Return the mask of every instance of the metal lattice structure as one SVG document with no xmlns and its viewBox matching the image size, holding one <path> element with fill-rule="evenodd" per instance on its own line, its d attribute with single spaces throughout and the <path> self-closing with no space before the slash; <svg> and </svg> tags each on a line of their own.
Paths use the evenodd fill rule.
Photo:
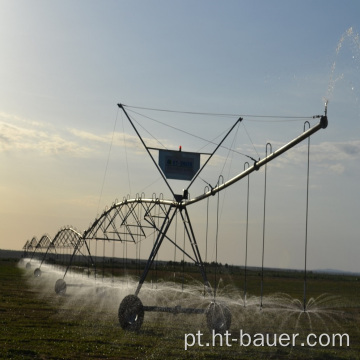
<svg viewBox="0 0 360 360">
<path fill-rule="evenodd" d="M 31 260 L 26 263 L 26 268 L 30 268 L 31 266 L 31 261 L 33 258 L 36 252 L 38 243 L 37 238 L 34 236 L 30 241 L 28 240 L 25 244 L 23 248 L 24 250 L 24 257 L 28 257 L 28 254 L 31 253 L 30 259 Z"/>
<path fill-rule="evenodd" d="M 52 241 L 48 235 L 43 235 L 39 242 L 36 246 L 40 249 L 44 249 L 45 251 L 41 260 L 39 267 L 35 269 L 34 274 L 37 277 L 41 276 L 41 267 L 45 260 L 48 254 L 52 252 L 57 253 L 62 249 L 68 249 L 74 251 L 77 247 L 81 248 L 83 245 L 82 235 L 78 231 L 71 227 L 64 227 L 58 231 L 53 240 Z"/>
<path fill-rule="evenodd" d="M 231 313 L 227 306 L 215 300 L 217 290 L 210 286 L 188 211 L 188 207 L 221 191 L 251 174 L 267 164 L 319 130 L 327 127 L 328 121 L 325 107 L 325 116 L 317 116 L 321 119 L 318 124 L 310 128 L 285 145 L 261 159 L 254 161 L 253 165 L 249 166 L 233 178 L 214 187 L 194 198 L 189 198 L 188 189 L 193 182 L 194 178 L 182 194 L 175 194 L 157 164 L 125 110 L 123 105 L 118 105 L 124 112 L 159 171 L 173 195 L 173 199 L 153 198 L 138 197 L 134 199 L 126 199 L 113 205 L 102 213 L 89 227 L 83 234 L 69 227 L 60 230 L 48 246 L 48 250 L 68 247 L 73 249 L 73 254 L 62 278 L 57 280 L 54 291 L 59 294 L 65 294 L 67 286 L 65 280 L 66 275 L 75 257 L 79 253 L 90 258 L 91 263 L 93 263 L 90 252 L 89 244 L 94 241 L 119 242 L 124 243 L 128 242 L 136 244 L 150 237 L 154 239 L 153 246 L 139 280 L 134 294 L 126 296 L 120 303 L 118 314 L 120 324 L 123 329 L 133 331 L 138 331 L 142 325 L 145 311 L 153 311 L 177 313 L 205 313 L 209 328 L 219 332 L 226 331 L 231 325 Z M 182 308 L 178 306 L 174 308 L 151 306 L 144 306 L 139 297 L 142 286 L 164 241 L 169 241 L 199 268 L 206 291 L 213 299 L 207 309 Z M 174 221 L 179 215 L 191 250 L 185 251 L 185 247 L 180 247 L 171 236 L 169 230 Z M 37 246 L 31 242 L 28 247 Z M 203 166 L 195 176 L 199 174 L 207 162 Z M 210 156 L 214 154 L 219 145 Z M 240 118 L 237 123 L 243 120 Z"/>
<path fill-rule="evenodd" d="M 163 241 L 166 239 L 198 266 L 201 270 L 205 283 L 209 286 L 205 273 L 203 264 L 189 216 L 186 207 L 181 202 L 165 200 L 159 198 L 143 199 L 139 197 L 135 199 L 127 199 L 112 206 L 101 215 L 83 234 L 81 240 L 84 244 L 95 240 L 129 242 L 136 243 L 155 236 L 154 247 L 146 266 L 146 270 L 141 277 L 137 293 L 139 293 L 142 285 L 159 249 Z M 179 213 L 184 224 L 187 237 L 191 245 L 192 252 L 187 252 L 172 239 L 168 231 L 177 213 Z M 76 251 L 82 247 L 79 244 Z M 137 215 L 141 212 L 142 216 Z"/>
<path fill-rule="evenodd" d="M 44 234 L 40 239 L 36 247 L 37 248 L 42 249 L 46 249 L 50 246 L 51 242 L 51 240 L 48 234 Z"/>
<path fill-rule="evenodd" d="M 22 249 L 24 251 L 23 256 L 24 257 L 26 257 L 29 250 L 30 242 L 31 241 L 27 240 Z"/>
</svg>

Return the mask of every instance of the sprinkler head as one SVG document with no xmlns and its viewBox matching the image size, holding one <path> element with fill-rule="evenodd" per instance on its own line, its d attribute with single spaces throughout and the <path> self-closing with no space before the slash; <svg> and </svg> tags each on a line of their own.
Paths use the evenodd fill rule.
<svg viewBox="0 0 360 360">
<path fill-rule="evenodd" d="M 322 116 L 320 119 L 321 128 L 323 129 L 327 128 L 328 124 L 328 120 L 327 116 Z"/>
</svg>

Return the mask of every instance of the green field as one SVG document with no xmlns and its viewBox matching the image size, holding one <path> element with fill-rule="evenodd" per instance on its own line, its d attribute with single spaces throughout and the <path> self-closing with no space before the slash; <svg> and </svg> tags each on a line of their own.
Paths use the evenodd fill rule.
<svg viewBox="0 0 360 360">
<path fill-rule="evenodd" d="M 298 359 L 360 359 L 360 282 L 356 277 L 309 274 L 307 296 L 308 304 L 306 313 L 302 311 L 302 300 L 303 282 L 300 272 L 267 271 L 264 278 L 263 309 L 259 307 L 260 279 L 258 272 L 253 271 L 248 274 L 248 295 L 246 308 L 242 296 L 244 276 L 240 271 L 223 267 L 217 276 L 220 281 L 218 292 L 219 299 L 226 300 L 232 313 L 231 338 L 238 337 L 240 330 L 258 339 L 268 336 L 271 341 L 282 333 L 297 334 L 295 346 L 240 346 L 238 342 L 230 342 L 227 347 L 224 336 L 222 347 L 218 336 L 213 346 L 212 335 L 207 328 L 205 316 L 161 313 L 146 313 L 143 325 L 138 333 L 124 332 L 118 324 L 117 311 L 123 296 L 133 291 L 133 284 L 115 277 L 111 286 L 99 279 L 96 286 L 88 286 L 87 277 L 68 277 L 67 282 L 78 282 L 78 286 L 68 287 L 66 295 L 59 296 L 54 293 L 54 275 L 45 271 L 40 278 L 34 278 L 31 272 L 13 260 L 1 260 L 0 265 L 0 357 L 6 359 Z M 210 299 L 203 296 L 202 286 L 198 283 L 196 277 L 190 268 L 185 271 L 184 292 L 180 283 L 170 285 L 160 280 L 170 277 L 171 271 L 159 270 L 157 276 L 158 284 L 147 284 L 139 295 L 145 305 L 175 305 L 179 303 L 194 307 L 206 307 Z M 300 346 L 310 332 L 319 336 L 324 333 L 330 335 L 340 333 L 349 335 L 350 344 L 341 346 Z M 185 334 L 198 334 L 194 339 L 201 341 L 185 350 Z M 188 335 L 188 342 L 194 338 Z M 323 335 L 322 342 L 328 339 Z"/>
</svg>

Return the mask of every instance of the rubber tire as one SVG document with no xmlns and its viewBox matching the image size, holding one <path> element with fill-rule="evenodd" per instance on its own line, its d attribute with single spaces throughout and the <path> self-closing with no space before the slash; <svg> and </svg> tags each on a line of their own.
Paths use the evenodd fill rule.
<svg viewBox="0 0 360 360">
<path fill-rule="evenodd" d="M 38 268 L 37 267 L 34 271 L 34 276 L 36 277 L 40 277 L 41 275 L 41 270 Z"/>
<path fill-rule="evenodd" d="M 207 325 L 211 333 L 213 331 L 216 333 L 224 333 L 229 329 L 231 325 L 231 321 L 232 317 L 229 308 L 225 305 L 216 302 L 212 302 L 206 311 L 206 317 Z"/>
<path fill-rule="evenodd" d="M 56 294 L 63 295 L 66 293 L 66 287 L 67 289 L 66 282 L 62 279 L 58 279 L 55 284 L 55 290 Z"/>
<path fill-rule="evenodd" d="M 140 299 L 135 295 L 129 295 L 124 298 L 120 304 L 118 312 L 118 316 L 119 322 L 123 330 L 128 331 L 139 331 L 142 325 L 144 318 L 144 308 L 142 303 Z"/>
</svg>

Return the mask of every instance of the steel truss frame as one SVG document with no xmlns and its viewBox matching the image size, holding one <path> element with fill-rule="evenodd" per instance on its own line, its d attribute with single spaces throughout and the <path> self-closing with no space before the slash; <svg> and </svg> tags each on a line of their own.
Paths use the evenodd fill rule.
<svg viewBox="0 0 360 360">
<path fill-rule="evenodd" d="M 321 129 L 325 129 L 328 123 L 326 106 L 324 116 L 315 116 L 321 119 L 319 123 L 305 131 L 297 137 L 277 150 L 256 161 L 235 177 L 192 199 L 188 198 L 188 189 L 193 181 L 181 195 L 176 195 L 167 181 L 127 113 L 123 105 L 119 104 L 163 178 L 175 199 L 166 201 L 162 198 L 154 198 L 148 199 L 140 197 L 133 199 L 125 199 L 121 202 L 115 203 L 98 217 L 82 235 L 71 228 L 60 230 L 48 247 L 47 251 L 52 247 L 71 245 L 74 250 L 64 274 L 63 278 L 58 280 L 55 285 L 55 291 L 60 294 L 66 293 L 65 277 L 72 264 L 74 257 L 77 253 L 90 257 L 92 265 L 94 264 L 90 253 L 89 242 L 94 240 L 128 242 L 137 243 L 147 238 L 152 234 L 156 233 L 156 238 L 134 294 L 126 296 L 120 304 L 118 315 L 120 324 L 124 330 L 138 331 L 143 323 L 144 311 L 154 311 L 178 313 L 206 313 L 208 327 L 218 332 L 227 330 L 231 322 L 231 314 L 227 306 L 215 301 L 215 294 L 210 285 L 191 222 L 187 207 L 197 202 L 214 195 L 219 192 L 246 177 Z M 214 299 L 207 309 L 184 309 L 178 306 L 174 308 L 151 306 L 143 306 L 138 296 L 150 269 L 165 239 L 169 241 L 199 268 L 206 290 Z M 192 254 L 186 251 L 168 236 L 169 229 L 177 214 L 180 214 L 188 241 L 191 246 Z M 218 149 L 219 145 L 211 155 Z M 242 120 L 241 117 L 236 123 Z M 85 251 L 81 250 L 85 247 Z"/>
<path fill-rule="evenodd" d="M 167 181 L 164 175 L 132 122 L 123 105 L 117 105 L 123 110 L 125 114 L 170 190 L 174 197 L 174 204 L 169 209 L 163 222 L 156 241 L 154 245 L 134 295 L 128 295 L 121 302 L 118 313 L 119 321 L 123 329 L 128 330 L 137 331 L 141 328 L 144 316 L 144 311 L 149 311 L 195 313 L 206 313 L 207 322 L 209 329 L 218 332 L 225 331 L 229 329 L 231 322 L 231 313 L 227 306 L 215 301 L 215 290 L 212 292 L 207 278 L 205 269 L 200 254 L 187 210 L 187 207 L 210 196 L 212 196 L 247 176 L 290 149 L 319 130 L 326 128 L 328 124 L 327 113 L 327 103 L 325 106 L 325 116 L 320 116 L 320 122 L 297 137 L 279 149 L 266 156 L 262 160 L 254 161 L 253 166 L 249 167 L 233 178 L 203 194 L 193 199 L 188 199 L 188 190 L 194 180 L 200 173 L 204 166 L 200 169 L 182 195 L 176 195 Z M 203 279 L 205 287 L 211 295 L 214 295 L 214 299 L 207 309 L 203 311 L 196 309 L 167 308 L 154 306 L 144 306 L 138 296 L 143 283 L 165 237 L 171 223 L 177 211 L 170 212 L 172 208 L 181 210 L 180 211 L 187 235 L 192 247 L 195 257 L 195 263 L 199 266 Z M 239 118 L 235 124 L 220 143 L 221 144 L 235 126 L 243 118 Z M 210 156 L 211 157 L 220 145 L 219 145 Z"/>
<path fill-rule="evenodd" d="M 81 253 L 81 248 L 84 244 L 84 241 L 82 240 L 82 236 L 78 231 L 71 227 L 64 227 L 58 231 L 53 240 L 52 241 L 47 234 L 43 235 L 36 247 L 42 249 L 46 249 L 41 261 L 39 267 L 34 270 L 34 275 L 37 277 L 41 276 L 41 267 L 45 260 L 49 252 L 54 251 L 55 253 L 60 249 L 75 249 L 79 247 L 79 252 L 83 255 L 85 255 Z"/>
<path fill-rule="evenodd" d="M 209 328 L 218 331 L 224 331 L 229 328 L 231 321 L 231 313 L 227 307 L 215 301 L 215 293 L 211 288 L 201 256 L 193 229 L 187 207 L 210 196 L 212 196 L 252 173 L 293 147 L 319 130 L 327 128 L 328 122 L 325 108 L 325 116 L 320 116 L 320 122 L 297 137 L 279 149 L 260 159 L 233 178 L 192 199 L 188 199 L 188 187 L 182 195 L 176 195 L 171 188 L 163 175 L 163 177 L 174 196 L 174 200 L 166 200 L 157 198 L 149 199 L 143 199 L 139 197 L 135 199 L 125 199 L 120 203 L 114 204 L 99 217 L 93 223 L 84 233 L 74 248 L 74 252 L 69 265 L 65 272 L 63 279 L 59 279 L 55 288 L 60 293 L 64 293 L 66 289 L 65 276 L 77 251 L 78 252 L 84 243 L 90 256 L 90 252 L 86 242 L 93 240 L 114 241 L 124 242 L 129 241 L 136 243 L 146 238 L 155 231 L 157 235 L 148 259 L 139 280 L 135 293 L 124 298 L 120 305 L 118 315 L 121 326 L 126 330 L 132 330 L 139 331 L 144 317 L 144 311 L 153 311 L 179 313 L 206 313 L 207 320 Z M 143 306 L 138 296 L 150 269 L 165 238 L 181 251 L 199 267 L 206 290 L 210 295 L 214 296 L 214 300 L 207 309 L 194 309 L 177 307 L 173 308 L 153 306 Z M 168 231 L 177 213 L 181 216 L 187 238 L 191 245 L 192 256 L 179 246 L 168 236 Z M 155 164 L 155 161 L 123 107 L 119 105 L 126 115 Z M 140 212 L 144 213 L 143 217 L 139 216 Z"/>
<path fill-rule="evenodd" d="M 114 204 L 99 217 L 94 222 L 83 234 L 79 239 L 64 275 L 64 279 L 69 268 L 71 267 L 73 258 L 83 245 L 86 245 L 88 255 L 90 255 L 90 251 L 87 245 L 90 241 L 96 240 L 109 241 L 130 242 L 137 243 L 157 233 L 153 248 L 140 279 L 138 287 L 136 291 L 136 295 L 139 293 L 142 286 L 164 239 L 166 239 L 170 242 L 197 266 L 199 266 L 205 285 L 210 289 L 210 285 L 207 279 L 205 269 L 198 247 L 196 239 L 187 209 L 181 204 L 174 201 L 159 199 L 146 199 L 138 198 L 136 199 L 127 199 L 120 203 Z M 177 213 L 180 213 L 181 218 L 184 225 L 186 234 L 192 249 L 193 255 L 186 251 L 180 246 L 168 235 L 168 231 Z M 143 211 L 143 217 L 139 216 L 140 211 Z"/>
</svg>

